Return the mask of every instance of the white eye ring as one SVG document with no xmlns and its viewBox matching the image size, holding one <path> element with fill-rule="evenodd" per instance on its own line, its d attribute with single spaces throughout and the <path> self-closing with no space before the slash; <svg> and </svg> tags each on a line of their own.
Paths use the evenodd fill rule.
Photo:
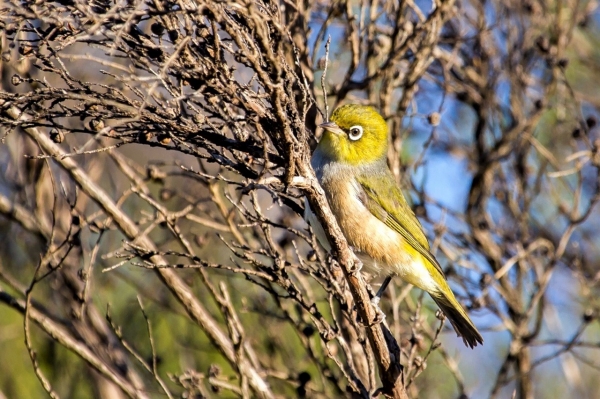
<svg viewBox="0 0 600 399">
<path fill-rule="evenodd" d="M 354 125 L 356 126 L 352 126 L 349 130 L 348 137 L 353 141 L 359 140 L 363 135 L 363 127 L 359 125 Z"/>
</svg>

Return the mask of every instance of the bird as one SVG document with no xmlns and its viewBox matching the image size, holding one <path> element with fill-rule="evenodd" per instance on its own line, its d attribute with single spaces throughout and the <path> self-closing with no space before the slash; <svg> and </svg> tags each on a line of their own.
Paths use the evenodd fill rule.
<svg viewBox="0 0 600 399">
<path fill-rule="evenodd" d="M 386 276 L 382 289 L 388 284 L 392 276 L 396 276 L 428 293 L 448 319 L 459 337 L 471 348 L 483 343 L 483 338 L 450 288 L 442 268 L 430 249 L 428 241 L 422 226 L 407 202 L 387 164 L 388 130 L 386 121 L 374 107 L 358 104 L 347 104 L 335 109 L 328 122 L 319 125 L 324 131 L 310 161 L 318 180 L 324 191 L 332 212 L 348 242 L 369 273 Z M 306 200 L 305 205 L 305 218 L 312 228 L 319 242 L 327 251 L 332 250 L 322 227 Z"/>
</svg>

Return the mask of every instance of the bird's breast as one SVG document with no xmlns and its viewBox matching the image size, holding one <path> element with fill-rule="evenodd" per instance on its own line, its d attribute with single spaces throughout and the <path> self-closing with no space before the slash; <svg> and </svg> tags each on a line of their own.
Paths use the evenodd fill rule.
<svg viewBox="0 0 600 399">
<path fill-rule="evenodd" d="M 361 187 L 355 178 L 355 172 L 352 167 L 341 164 L 330 163 L 318 169 L 318 177 L 324 190 L 333 213 L 349 244 L 355 249 L 365 265 L 371 272 L 389 274 L 403 274 L 402 265 L 412 263 L 410 256 L 404 249 L 403 239 L 398 233 L 387 226 L 370 212 L 360 199 Z"/>
</svg>

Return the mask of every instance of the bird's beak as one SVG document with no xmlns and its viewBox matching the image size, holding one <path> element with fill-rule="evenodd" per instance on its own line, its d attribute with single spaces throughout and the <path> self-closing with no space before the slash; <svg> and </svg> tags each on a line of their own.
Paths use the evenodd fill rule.
<svg viewBox="0 0 600 399">
<path fill-rule="evenodd" d="M 335 123 L 330 121 L 331 122 L 326 122 L 319 125 L 319 127 L 323 128 L 323 129 L 328 131 L 337 135 L 342 135 L 346 133 Z"/>
</svg>

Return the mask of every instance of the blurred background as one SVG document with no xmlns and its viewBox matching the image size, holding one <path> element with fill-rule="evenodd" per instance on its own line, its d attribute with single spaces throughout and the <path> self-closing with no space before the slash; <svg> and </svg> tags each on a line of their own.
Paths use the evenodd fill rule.
<svg viewBox="0 0 600 399">
<path fill-rule="evenodd" d="M 450 327 L 436 318 L 436 306 L 427 295 L 396 278 L 381 302 L 388 328 L 400 346 L 409 398 L 599 398 L 599 376 L 600 186 L 599 75 L 600 12 L 596 1 L 389 1 L 385 0 L 297 1 L 84 1 L 26 2 L 4 0 L 0 17 L 1 51 L 0 134 L 0 334 L 0 398 L 223 397 L 369 397 L 379 386 L 376 364 L 341 271 L 318 245 L 303 219 L 303 187 L 290 183 L 321 134 L 316 127 L 338 104 L 367 103 L 380 110 L 390 125 L 389 164 L 410 201 L 454 290 L 485 338 L 484 346 L 468 350 Z M 376 290 L 383 276 L 366 276 Z"/>
</svg>

